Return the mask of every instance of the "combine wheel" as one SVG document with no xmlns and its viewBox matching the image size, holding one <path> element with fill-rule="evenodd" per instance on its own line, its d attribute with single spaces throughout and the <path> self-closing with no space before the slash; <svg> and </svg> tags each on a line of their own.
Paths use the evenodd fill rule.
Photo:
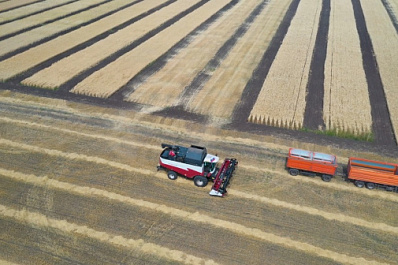
<svg viewBox="0 0 398 265">
<path fill-rule="evenodd" d="M 355 186 L 357 186 L 359 188 L 363 188 L 365 185 L 366 184 L 362 181 L 357 180 L 354 182 Z"/>
<path fill-rule="evenodd" d="M 290 168 L 289 171 L 290 175 L 295 176 L 297 176 L 299 174 L 299 170 L 298 169 Z"/>
<path fill-rule="evenodd" d="M 370 182 L 368 183 L 366 183 L 366 188 L 370 189 L 370 190 L 375 188 L 375 184 Z"/>
<path fill-rule="evenodd" d="M 205 187 L 208 183 L 208 179 L 206 177 L 202 176 L 197 176 L 195 177 L 194 178 L 194 184 L 199 187 Z"/>
<path fill-rule="evenodd" d="M 333 176 L 327 175 L 322 175 L 321 179 L 326 182 L 330 182 L 332 177 Z"/>
<path fill-rule="evenodd" d="M 176 180 L 177 178 L 177 173 L 173 171 L 168 171 L 168 178 L 172 180 Z"/>
</svg>

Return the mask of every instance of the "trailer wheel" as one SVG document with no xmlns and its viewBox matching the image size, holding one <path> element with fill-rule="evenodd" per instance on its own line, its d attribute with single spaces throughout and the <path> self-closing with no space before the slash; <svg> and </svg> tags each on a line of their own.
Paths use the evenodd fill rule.
<svg viewBox="0 0 398 265">
<path fill-rule="evenodd" d="M 298 169 L 290 168 L 289 171 L 290 175 L 295 176 L 297 176 L 299 174 L 299 170 Z"/>
<path fill-rule="evenodd" d="M 362 181 L 355 180 L 357 181 L 354 182 L 355 186 L 357 186 L 359 188 L 363 188 L 365 185 L 366 184 Z"/>
<path fill-rule="evenodd" d="M 332 178 L 332 176 L 328 175 L 322 175 L 321 179 L 326 182 L 330 182 Z"/>
<path fill-rule="evenodd" d="M 368 183 L 366 183 L 366 188 L 370 189 L 371 190 L 375 188 L 375 184 L 370 182 Z"/>
<path fill-rule="evenodd" d="M 208 179 L 206 177 L 202 176 L 197 176 L 195 177 L 194 178 L 194 184 L 198 187 L 205 187 L 208 183 Z"/>
<path fill-rule="evenodd" d="M 177 173 L 173 171 L 168 171 L 168 178 L 172 180 L 176 180 L 177 178 Z"/>
</svg>

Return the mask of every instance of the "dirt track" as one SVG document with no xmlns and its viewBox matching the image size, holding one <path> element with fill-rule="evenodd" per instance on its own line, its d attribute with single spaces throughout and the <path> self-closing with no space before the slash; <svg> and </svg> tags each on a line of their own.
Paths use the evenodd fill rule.
<svg viewBox="0 0 398 265">
<path fill-rule="evenodd" d="M 194 124 L 157 118 L 159 123 L 148 122 L 155 117 L 145 116 L 101 115 L 102 108 L 50 100 L 61 105 L 50 108 L 22 97 L 16 100 L 2 96 L 2 102 L 12 104 L 13 108 L 1 108 L 0 131 L 0 184 L 0 219 L 3 229 L 1 233 L 0 260 L 22 264 L 28 261 L 43 264 L 116 264 L 202 264 L 365 264 L 369 262 L 393 264 L 398 260 L 397 245 L 398 222 L 394 214 L 398 196 L 384 191 L 361 190 L 339 178 L 334 179 L 329 183 L 303 177 L 292 177 L 284 171 L 285 146 L 279 144 L 265 143 L 252 147 L 261 137 L 248 134 L 244 140 L 236 132 L 219 130 L 214 134 L 208 129 L 204 136 L 188 133 Z M 241 162 L 232 182 L 229 196 L 222 199 L 208 196 L 209 186 L 202 189 L 195 187 L 191 181 L 180 178 L 176 181 L 169 181 L 164 172 L 155 172 L 161 142 L 187 144 L 202 144 L 221 157 L 234 156 Z M 178 131 L 172 129 L 170 122 L 181 126 Z"/>
</svg>

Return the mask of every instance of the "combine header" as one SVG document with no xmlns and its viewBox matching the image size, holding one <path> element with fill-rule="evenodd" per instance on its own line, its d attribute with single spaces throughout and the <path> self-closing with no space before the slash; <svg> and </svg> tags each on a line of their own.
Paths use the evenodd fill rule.
<svg viewBox="0 0 398 265">
<path fill-rule="evenodd" d="M 228 185 L 236 166 L 239 162 L 235 159 L 230 159 L 226 158 L 223 164 L 219 170 L 215 178 L 214 183 L 211 190 L 209 194 L 213 196 L 218 196 L 222 197 L 223 196 L 227 193 L 226 189 Z"/>
<path fill-rule="evenodd" d="M 161 144 L 164 149 L 160 155 L 159 161 L 158 170 L 162 169 L 166 171 L 169 179 L 174 180 L 180 175 L 193 180 L 195 185 L 199 187 L 205 187 L 208 183 L 209 180 L 214 181 L 210 195 L 223 197 L 227 193 L 226 189 L 229 183 L 233 173 L 238 163 L 237 159 L 225 159 L 220 169 L 217 166 L 217 162 L 219 161 L 219 157 L 207 153 L 207 148 L 193 145 L 189 147 L 177 146 L 178 145 Z"/>
</svg>

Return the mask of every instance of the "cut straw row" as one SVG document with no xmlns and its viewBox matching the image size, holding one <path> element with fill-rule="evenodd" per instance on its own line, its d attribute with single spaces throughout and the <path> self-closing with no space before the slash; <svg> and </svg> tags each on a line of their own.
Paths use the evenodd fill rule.
<svg viewBox="0 0 398 265">
<path fill-rule="evenodd" d="M 326 129 L 338 132 L 350 133 L 356 135 L 362 135 L 371 133 L 372 123 L 371 110 L 367 83 L 363 66 L 361 48 L 352 5 L 350 1 L 342 0 L 332 0 L 331 7 L 328 42 L 327 55 L 325 66 L 325 84 L 324 107 L 324 117 Z"/>
<path fill-rule="evenodd" d="M 23 81 L 24 84 L 32 85 L 51 88 L 55 88 L 60 86 L 78 74 L 91 67 L 97 64 L 102 60 L 135 41 L 147 33 L 157 28 L 167 21 L 198 2 L 199 0 L 181 0 L 167 6 L 156 12 L 120 30 L 104 39 L 99 41 L 88 47 L 65 58 L 55 63 Z"/>
<path fill-rule="evenodd" d="M 259 123 L 263 123 L 274 126 L 297 129 L 302 127 L 303 119 L 304 118 L 306 90 L 312 55 L 316 38 L 320 13 L 322 5 L 322 0 L 303 0 L 300 3 L 286 35 L 267 76 L 257 100 L 253 108 L 249 117 L 249 122 Z"/>
<path fill-rule="evenodd" d="M 161 56 L 206 20 L 210 18 L 215 13 L 230 2 L 230 0 L 218 0 L 216 1 L 210 1 L 198 8 L 169 27 L 154 36 L 136 48 L 120 57 L 116 60 L 92 74 L 74 87 L 71 92 L 78 94 L 82 94 L 90 96 L 106 98 L 113 94 L 128 82 L 132 78 L 149 64 Z"/>
<path fill-rule="evenodd" d="M 204 31 L 199 33 L 193 40 L 176 55 L 171 59 L 167 63 L 163 68 L 151 76 L 130 95 L 127 100 L 160 107 L 166 107 L 177 103 L 182 92 L 216 54 L 218 50 L 225 41 L 229 39 L 250 13 L 261 1 L 259 0 L 250 0 L 245 2 L 240 2 L 224 14 L 208 28 Z"/>
</svg>

